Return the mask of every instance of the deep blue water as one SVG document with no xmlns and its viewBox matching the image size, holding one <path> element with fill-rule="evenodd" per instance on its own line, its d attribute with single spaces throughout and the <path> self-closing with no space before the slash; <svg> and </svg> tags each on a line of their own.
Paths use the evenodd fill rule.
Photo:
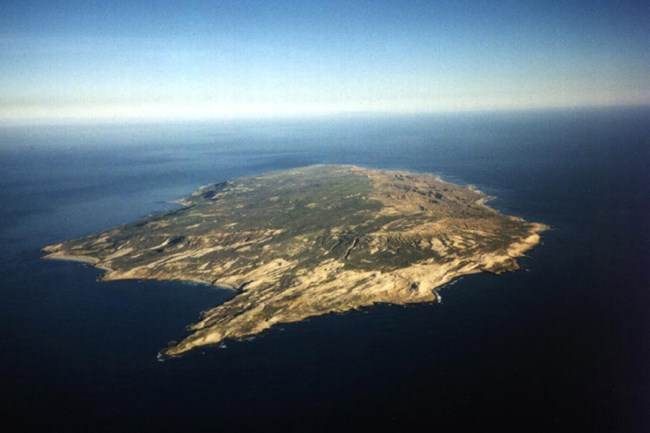
<svg viewBox="0 0 650 433">
<path fill-rule="evenodd" d="M 632 109 L 274 121 L 129 125 L 0 127 L 0 383 L 3 432 L 39 427 L 44 431 L 319 431 L 464 431 L 496 427 L 501 431 L 540 431 L 640 432 L 650 430 L 650 270 L 649 208 L 650 108 Z M 496 197 L 492 206 L 554 227 L 523 263 L 525 270 L 498 276 L 469 276 L 442 291 L 444 303 L 403 307 L 384 305 L 342 315 L 330 315 L 274 329 L 248 342 L 229 342 L 226 349 L 210 348 L 161 363 L 155 355 L 169 340 L 178 339 L 200 311 L 229 299 L 229 292 L 205 286 L 174 283 L 128 281 L 97 283 L 98 271 L 78 263 L 39 260 L 42 246 L 105 228 L 172 207 L 169 202 L 211 181 L 316 163 L 345 163 L 437 173 L 452 181 L 473 184 Z"/>
</svg>

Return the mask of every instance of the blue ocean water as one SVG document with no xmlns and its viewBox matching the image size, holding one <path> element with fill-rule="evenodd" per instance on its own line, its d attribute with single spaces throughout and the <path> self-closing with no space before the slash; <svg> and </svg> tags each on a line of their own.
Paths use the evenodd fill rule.
<svg viewBox="0 0 650 433">
<path fill-rule="evenodd" d="M 503 431 L 552 431 L 628 432 L 649 430 L 650 384 L 650 262 L 649 212 L 650 108 L 450 115 L 148 124 L 0 127 L 0 373 L 3 431 L 22 431 L 37 427 L 44 431 L 297 431 L 452 431 L 496 427 Z M 207 286 L 145 281 L 96 282 L 101 272 L 79 263 L 39 260 L 43 246 L 139 218 L 152 212 L 174 208 L 170 201 L 188 194 L 201 185 L 230 178 L 315 163 L 344 163 L 436 173 L 453 182 L 469 183 L 494 196 L 491 206 L 554 227 L 522 263 L 525 270 L 498 276 L 469 276 L 442 290 L 443 303 L 404 307 L 384 305 L 340 315 L 328 315 L 274 329 L 250 341 L 228 342 L 226 349 L 210 348 L 161 363 L 155 355 L 169 340 L 181 338 L 200 311 L 229 299 L 231 293 Z"/>
</svg>

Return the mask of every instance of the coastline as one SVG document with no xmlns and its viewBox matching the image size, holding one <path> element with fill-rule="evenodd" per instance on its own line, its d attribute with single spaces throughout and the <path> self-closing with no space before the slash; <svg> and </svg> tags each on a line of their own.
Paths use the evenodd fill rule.
<svg viewBox="0 0 650 433">
<path fill-rule="evenodd" d="M 119 272 L 107 266 L 100 264 L 99 260 L 93 257 L 77 255 L 71 255 L 60 252 L 49 252 L 46 247 L 40 250 L 48 253 L 39 259 L 48 260 L 67 261 L 81 263 L 89 265 L 94 268 L 105 272 L 98 280 L 106 282 L 111 281 L 130 280 L 139 281 L 137 280 L 161 281 L 173 281 L 181 283 L 198 284 L 239 293 L 237 288 L 226 285 L 218 285 L 211 282 L 192 278 L 171 278 L 149 277 L 125 277 L 120 275 Z"/>
<path fill-rule="evenodd" d="M 255 335 L 279 323 L 291 323 L 334 312 L 341 313 L 382 303 L 399 305 L 441 301 L 438 289 L 465 275 L 487 272 L 498 274 L 519 269 L 518 259 L 541 242 L 541 234 L 550 226 L 503 213 L 484 204 L 494 198 L 471 185 L 459 185 L 442 180 L 439 175 L 399 170 L 374 170 L 350 165 L 332 166 L 320 164 L 203 186 L 186 198 L 175 201 L 186 210 L 168 212 L 81 238 L 44 247 L 44 259 L 83 262 L 103 271 L 100 281 L 131 280 L 177 281 L 211 286 L 235 292 L 235 297 L 202 313 L 199 321 L 189 326 L 190 335 L 160 352 L 164 356 L 176 356 L 199 346 L 218 344 L 227 339 L 241 339 Z M 334 212 L 324 220 L 317 208 L 338 203 L 335 193 L 333 203 L 322 197 L 322 182 L 344 182 L 346 204 L 339 219 Z M 307 194 L 301 208 L 291 201 L 297 187 L 301 194 Z M 245 220 L 237 209 L 249 205 L 255 217 Z M 298 226 L 286 217 L 292 211 L 302 219 Z M 281 203 L 275 198 L 287 189 L 289 193 Z M 266 227 L 269 210 L 273 212 L 273 224 Z M 370 228 L 360 231 L 356 226 L 364 224 Z M 311 231 L 302 232 L 306 220 Z"/>
<path fill-rule="evenodd" d="M 309 318 L 333 313 L 342 314 L 362 308 L 368 308 L 378 304 L 386 304 L 408 306 L 409 304 L 441 302 L 441 297 L 438 291 L 443 287 L 465 276 L 488 272 L 496 275 L 521 269 L 517 259 L 525 257 L 525 253 L 533 248 L 541 242 L 541 237 L 539 233 L 551 229 L 548 225 L 541 223 L 533 223 L 527 237 L 518 242 L 503 255 L 484 255 L 482 263 L 476 263 L 441 275 L 429 288 L 431 296 L 427 300 L 409 298 L 374 301 L 368 303 L 348 306 L 348 308 L 334 308 L 301 317 L 295 317 L 290 320 L 278 320 L 274 317 L 268 319 L 250 332 L 240 332 L 240 329 L 229 329 L 229 324 L 222 324 L 221 328 L 218 333 L 209 327 L 201 325 L 205 319 L 187 328 L 194 333 L 160 351 L 158 355 L 159 360 L 180 356 L 198 347 L 207 346 L 217 346 L 227 340 L 243 340 L 254 335 L 259 335 L 278 324 L 299 322 Z M 436 265 L 426 265 L 423 270 L 435 275 Z M 209 319 L 211 313 L 221 308 L 218 306 L 207 311 L 205 316 Z M 377 286 L 385 285 L 387 282 L 376 281 Z"/>
<path fill-rule="evenodd" d="M 79 255 L 73 255 L 58 251 L 52 251 L 49 249 L 53 246 L 49 246 L 41 249 L 42 252 L 46 252 L 47 254 L 39 258 L 49 260 L 71 261 L 81 263 L 88 264 L 98 269 L 103 270 L 107 272 L 112 272 L 113 269 L 100 265 L 99 264 L 100 260 L 94 257 Z"/>
</svg>

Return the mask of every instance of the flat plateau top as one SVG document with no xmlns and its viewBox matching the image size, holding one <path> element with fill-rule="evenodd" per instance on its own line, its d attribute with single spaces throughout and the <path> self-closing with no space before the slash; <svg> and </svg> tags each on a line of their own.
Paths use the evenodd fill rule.
<svg viewBox="0 0 650 433">
<path fill-rule="evenodd" d="M 105 270 L 104 280 L 131 279 L 186 280 L 204 282 L 237 290 L 237 295 L 223 304 L 203 313 L 199 322 L 190 326 L 191 335 L 161 352 L 166 356 L 177 355 L 198 346 L 216 344 L 227 338 L 241 338 L 256 334 L 278 323 L 292 322 L 333 311 L 340 312 L 382 302 L 400 304 L 435 301 L 438 295 L 434 289 L 461 275 L 486 271 L 498 273 L 519 268 L 515 259 L 541 241 L 538 232 L 547 229 L 544 225 L 501 214 L 486 205 L 487 196 L 472 188 L 444 182 L 433 175 L 336 165 L 317 165 L 207 185 L 180 202 L 184 208 L 151 216 L 140 221 L 47 247 L 47 258 L 83 260 Z"/>
</svg>

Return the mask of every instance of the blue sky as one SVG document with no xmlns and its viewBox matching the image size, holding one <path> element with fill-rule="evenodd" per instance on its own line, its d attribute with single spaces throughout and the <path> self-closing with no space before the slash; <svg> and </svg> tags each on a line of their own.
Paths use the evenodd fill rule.
<svg viewBox="0 0 650 433">
<path fill-rule="evenodd" d="M 535 2 L 515 1 L 245 1 L 20 1 L 4 0 L 0 9 L 0 120 L 157 119 L 317 115 L 337 113 L 380 112 L 396 113 L 650 104 L 650 2 L 548 1 Z"/>
</svg>

